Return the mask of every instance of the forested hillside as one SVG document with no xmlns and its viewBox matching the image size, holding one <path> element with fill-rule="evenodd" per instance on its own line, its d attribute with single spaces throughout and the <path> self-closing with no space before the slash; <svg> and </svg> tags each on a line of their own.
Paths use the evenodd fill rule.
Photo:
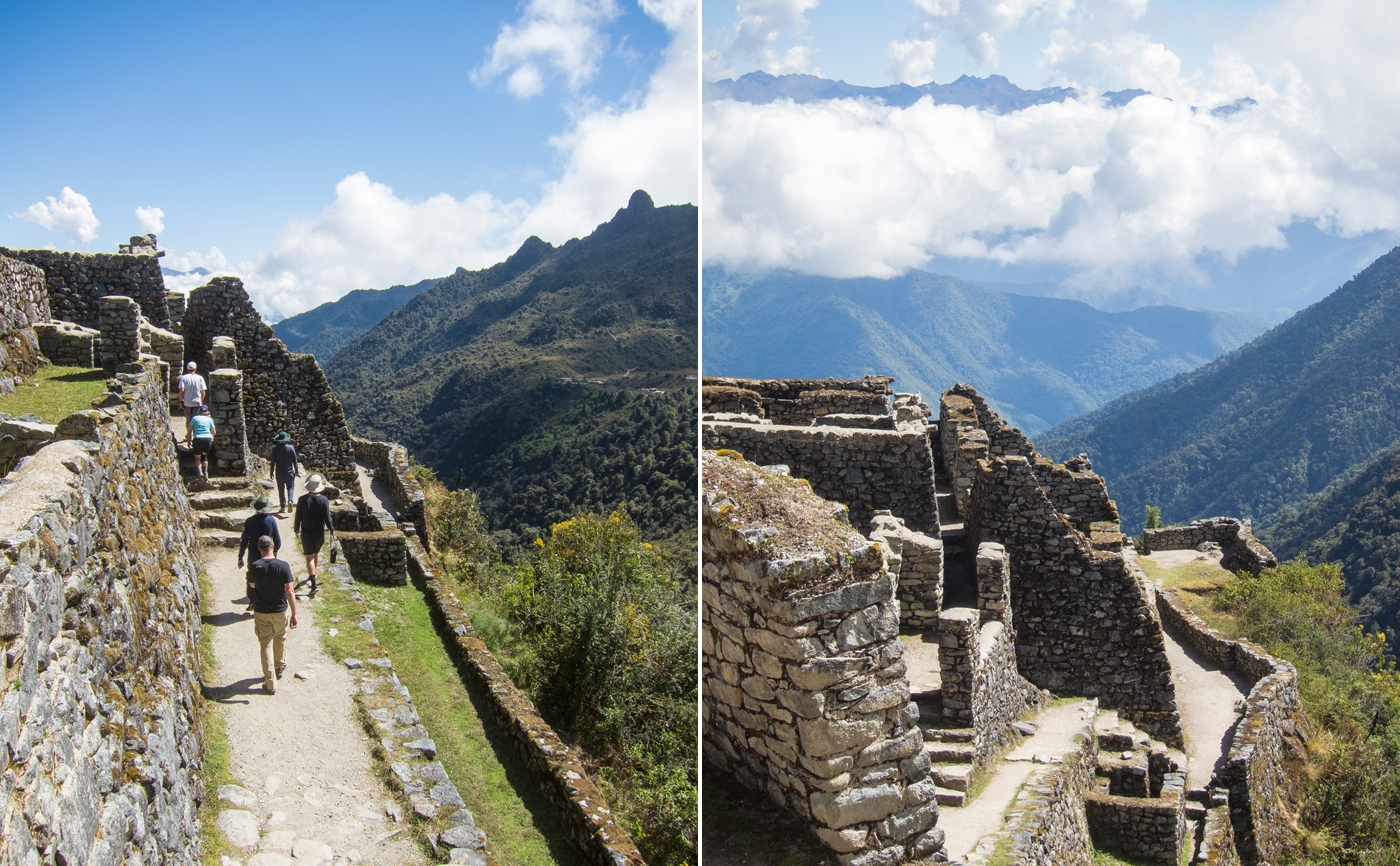
<svg viewBox="0 0 1400 866">
<path fill-rule="evenodd" d="M 705 327 L 704 364 L 707 375 L 758 377 L 858 377 L 871 373 L 895 375 L 898 389 L 936 395 L 958 381 L 974 383 L 1002 415 L 1031 435 L 1088 411 L 1121 394 L 1196 367 L 1264 332 L 1265 323 L 1222 312 L 1153 306 L 1111 314 L 1077 301 L 1009 294 L 951 277 L 917 271 L 892 279 L 840 279 L 781 273 L 752 278 L 708 268 L 705 273 Z"/>
<path fill-rule="evenodd" d="M 697 215 L 692 205 L 655 208 L 646 193 L 638 191 L 623 210 L 588 236 L 557 247 L 533 237 L 505 262 L 481 271 L 459 271 L 418 295 L 349 344 L 325 365 L 355 434 L 401 442 L 453 487 L 469 487 L 478 494 L 507 556 L 548 531 L 550 524 L 580 511 L 606 511 L 624 500 L 642 532 L 694 550 L 695 504 L 694 377 L 697 352 Z"/>
<path fill-rule="evenodd" d="M 274 333 L 291 351 L 315 355 L 323 365 L 344 346 L 415 296 L 438 283 L 441 279 L 427 279 L 411 285 L 397 285 L 384 290 L 366 289 L 352 291 L 336 301 L 326 303 L 306 312 L 282 320 L 274 326 Z"/>
</svg>

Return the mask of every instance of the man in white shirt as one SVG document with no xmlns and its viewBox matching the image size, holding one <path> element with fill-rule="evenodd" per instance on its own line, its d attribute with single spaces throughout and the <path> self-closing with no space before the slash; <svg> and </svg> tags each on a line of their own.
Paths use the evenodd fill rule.
<svg viewBox="0 0 1400 866">
<path fill-rule="evenodd" d="M 190 422 L 196 410 L 204 404 L 207 385 L 203 377 L 197 373 L 197 364 L 191 360 L 186 366 L 186 373 L 179 378 L 178 384 L 182 397 L 182 405 L 186 422 L 186 444 L 191 441 L 192 434 Z"/>
</svg>

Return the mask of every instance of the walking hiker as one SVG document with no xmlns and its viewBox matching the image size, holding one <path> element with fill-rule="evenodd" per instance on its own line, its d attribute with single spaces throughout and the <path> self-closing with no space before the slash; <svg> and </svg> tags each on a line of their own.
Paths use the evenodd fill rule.
<svg viewBox="0 0 1400 866">
<path fill-rule="evenodd" d="M 258 639 L 264 680 L 262 689 L 271 695 L 277 691 L 274 677 L 280 680 L 286 667 L 284 656 L 285 633 L 288 627 L 295 629 L 298 623 L 292 571 L 287 563 L 277 559 L 273 539 L 263 535 L 257 542 L 260 558 L 250 563 L 247 572 L 248 595 L 252 602 L 255 633 Z M 268 658 L 270 644 L 272 659 Z"/>
<path fill-rule="evenodd" d="M 301 472 L 295 448 L 289 435 L 284 431 L 278 433 L 273 440 L 274 444 L 269 455 L 271 466 L 271 477 L 277 487 L 280 503 L 279 514 L 285 514 L 288 504 L 294 497 L 295 478 L 301 475 Z"/>
<path fill-rule="evenodd" d="M 297 500 L 293 526 L 294 534 L 300 538 L 310 580 L 312 594 L 316 593 L 319 553 L 324 543 L 326 530 L 334 537 L 334 528 L 330 515 L 330 505 L 327 497 L 319 493 L 325 485 L 319 473 L 308 476 L 306 484 L 307 492 Z"/>
<path fill-rule="evenodd" d="M 186 443 L 191 442 L 191 421 L 199 407 L 205 405 L 207 389 L 207 384 L 202 376 L 197 373 L 197 365 L 193 360 L 186 364 L 186 373 L 179 377 L 178 381 L 186 423 Z"/>
<path fill-rule="evenodd" d="M 216 427 L 209 415 L 209 406 L 201 405 L 194 416 L 188 423 L 193 434 L 192 447 L 196 457 L 198 474 L 203 478 L 208 478 L 208 455 L 212 449 Z"/>
<path fill-rule="evenodd" d="M 243 568 L 245 550 L 251 555 L 258 552 L 258 545 L 260 537 L 267 536 L 272 540 L 274 553 L 280 551 L 280 535 L 272 504 L 266 496 L 259 496 L 250 504 L 255 513 L 245 520 L 239 547 L 237 566 Z"/>
</svg>

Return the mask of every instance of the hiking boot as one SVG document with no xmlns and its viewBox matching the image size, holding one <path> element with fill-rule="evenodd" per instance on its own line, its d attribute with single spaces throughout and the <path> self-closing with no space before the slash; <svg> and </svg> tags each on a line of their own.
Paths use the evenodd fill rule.
<svg viewBox="0 0 1400 866">
<path fill-rule="evenodd" d="M 275 671 L 275 675 L 277 679 L 281 679 L 287 666 L 284 664 L 277 667 Z"/>
<path fill-rule="evenodd" d="M 263 691 L 268 694 L 276 694 L 276 688 L 273 682 L 269 681 L 265 681 L 262 686 Z"/>
</svg>

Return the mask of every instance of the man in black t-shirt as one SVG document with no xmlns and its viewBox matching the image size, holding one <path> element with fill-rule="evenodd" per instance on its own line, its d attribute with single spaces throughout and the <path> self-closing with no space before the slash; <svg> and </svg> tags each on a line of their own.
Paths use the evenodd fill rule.
<svg viewBox="0 0 1400 866">
<path fill-rule="evenodd" d="M 250 563 L 247 573 L 248 594 L 254 613 L 254 625 L 259 644 L 264 679 L 263 690 L 272 695 L 276 690 L 274 675 L 280 679 L 285 668 L 284 647 L 286 628 L 297 628 L 296 599 L 293 587 L 293 577 L 289 564 L 276 558 L 273 541 L 268 535 L 258 539 L 260 558 Z M 269 659 L 269 643 L 273 658 Z M 290 621 L 287 612 L 290 607 Z"/>
<path fill-rule="evenodd" d="M 307 478 L 306 486 L 308 491 L 297 500 L 293 526 L 294 534 L 300 537 L 310 580 L 312 594 L 316 592 L 319 557 L 327 530 L 334 537 L 334 528 L 330 515 L 330 506 L 327 497 L 321 494 L 324 483 L 319 474 L 313 474 Z"/>
</svg>

